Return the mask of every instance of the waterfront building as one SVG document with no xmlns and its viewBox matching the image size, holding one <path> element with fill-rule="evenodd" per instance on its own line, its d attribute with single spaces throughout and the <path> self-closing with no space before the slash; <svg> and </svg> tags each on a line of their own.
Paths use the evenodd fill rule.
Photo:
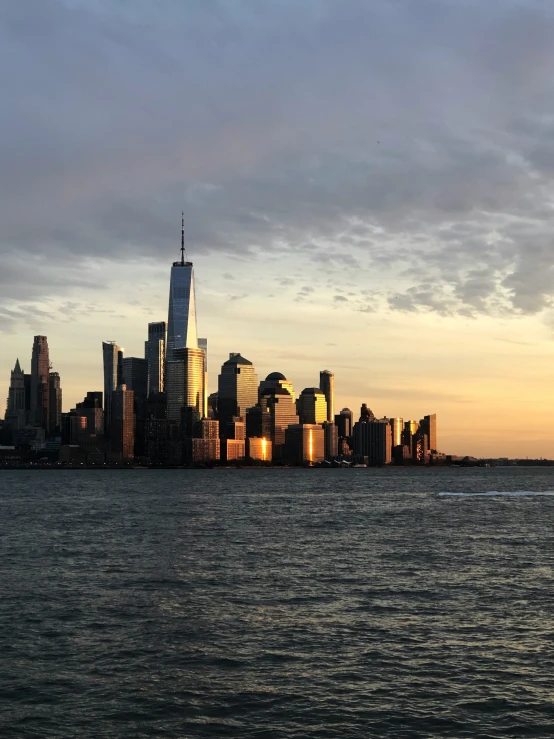
<svg viewBox="0 0 554 739">
<path fill-rule="evenodd" d="M 220 440 L 221 444 L 221 460 L 227 462 L 244 460 L 246 453 L 246 444 L 245 439 L 223 438 Z"/>
<path fill-rule="evenodd" d="M 233 417 L 230 421 L 224 422 L 220 422 L 220 434 L 222 438 L 238 440 L 245 440 L 246 436 L 246 423 L 241 417 Z"/>
<path fill-rule="evenodd" d="M 272 461 L 272 444 L 271 439 L 264 437 L 248 437 L 246 441 L 247 445 L 247 454 L 248 458 L 255 461 L 270 462 Z"/>
<path fill-rule="evenodd" d="M 286 379 L 286 378 L 281 372 L 271 372 L 264 380 L 260 382 L 258 392 L 258 400 L 260 400 L 262 396 L 266 391 L 281 387 L 287 390 L 294 401 L 296 400 L 292 382 Z"/>
<path fill-rule="evenodd" d="M 303 424 L 301 423 L 288 426 L 285 432 L 285 439 L 284 456 L 285 460 L 288 464 L 299 465 L 311 465 L 323 462 L 325 458 L 325 451 L 324 430 L 322 426 L 318 424 Z"/>
<path fill-rule="evenodd" d="M 389 419 L 380 419 L 370 418 L 366 421 L 361 418 L 368 418 L 367 415 L 362 414 L 360 421 L 355 424 L 353 430 L 353 440 L 354 454 L 358 459 L 366 461 L 369 466 L 379 466 L 392 463 L 392 434 Z"/>
<path fill-rule="evenodd" d="M 112 401 L 112 394 L 118 386 L 123 383 L 123 373 L 122 369 L 123 351 L 114 341 L 107 341 L 102 343 L 103 355 L 104 387 L 104 416 L 105 432 L 108 433 L 110 428 L 112 415 L 111 413 Z"/>
<path fill-rule="evenodd" d="M 167 330 L 166 362 L 171 362 L 176 359 L 175 350 L 186 349 L 198 350 L 194 276 L 193 263 L 185 260 L 184 231 L 184 216 L 182 220 L 181 243 L 181 259 L 173 263 L 171 270 Z"/>
<path fill-rule="evenodd" d="M 420 427 L 427 437 L 427 446 L 430 453 L 437 453 L 438 448 L 437 441 L 437 425 L 436 414 L 432 414 L 430 415 L 426 415 L 420 422 Z"/>
<path fill-rule="evenodd" d="M 167 435 L 167 416 L 166 399 L 164 393 L 151 393 L 148 398 L 146 404 L 145 433 L 145 452 L 152 465 L 157 466 L 168 464 Z"/>
<path fill-rule="evenodd" d="M 153 322 L 148 324 L 148 338 L 145 342 L 145 358 L 147 362 L 147 396 L 153 393 L 157 394 L 164 391 L 164 378 L 166 338 L 167 330 L 165 321 Z"/>
<path fill-rule="evenodd" d="M 297 411 L 301 424 L 322 424 L 327 420 L 328 414 L 326 399 L 324 393 L 318 388 L 305 388 L 300 395 L 296 403 Z"/>
<path fill-rule="evenodd" d="M 325 422 L 323 423 L 325 447 L 325 459 L 330 461 L 336 459 L 338 455 L 338 431 L 337 426 L 333 423 Z"/>
<path fill-rule="evenodd" d="M 334 374 L 328 370 L 324 370 L 320 372 L 320 388 L 325 396 L 327 407 L 327 416 L 326 420 L 330 423 L 334 423 L 334 403 L 335 381 Z"/>
<path fill-rule="evenodd" d="M 222 365 L 221 372 L 218 378 L 218 417 L 223 424 L 235 417 L 245 418 L 247 409 L 256 404 L 258 399 L 258 379 L 253 364 L 238 353 L 233 352 L 229 354 L 229 359 Z"/>
<path fill-rule="evenodd" d="M 46 336 L 35 336 L 32 351 L 31 376 L 30 423 L 45 429 L 49 429 L 49 402 L 50 398 L 49 389 L 49 375 L 50 371 L 49 350 Z"/>
<path fill-rule="evenodd" d="M 128 460 L 134 458 L 134 394 L 132 390 L 128 389 L 125 384 L 121 384 L 116 389 L 112 391 L 111 408 L 110 435 L 110 447 L 112 459 L 123 460 Z"/>
</svg>

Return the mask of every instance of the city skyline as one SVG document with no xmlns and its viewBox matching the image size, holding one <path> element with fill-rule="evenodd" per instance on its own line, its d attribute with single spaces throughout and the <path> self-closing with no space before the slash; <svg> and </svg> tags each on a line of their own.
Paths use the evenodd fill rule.
<svg viewBox="0 0 554 739">
<path fill-rule="evenodd" d="M 551 369 L 554 365 L 550 111 L 553 19 L 546 3 L 511 0 L 503 4 L 375 2 L 270 4 L 257 8 L 237 0 L 222 4 L 215 25 L 209 2 L 166 2 L 164 14 L 153 14 L 142 4 L 115 8 L 106 3 L 30 2 L 6 4 L 0 11 L 1 55 L 5 68 L 15 70 L 5 89 L 9 106 L 0 143 L 0 214 L 2 218 L 0 289 L 0 376 L 6 383 L 18 356 L 27 373 L 29 337 L 46 334 L 62 380 L 65 410 L 82 399 L 83 388 L 101 388 L 102 367 L 95 348 L 109 337 L 125 348 L 127 355 L 142 357 L 146 322 L 167 321 L 167 264 L 176 259 L 174 215 L 184 209 L 188 255 L 195 265 L 200 335 L 209 336 L 209 388 L 230 351 L 240 351 L 254 362 L 260 377 L 280 370 L 299 391 L 317 384 L 317 373 L 325 366 L 336 372 L 338 408 L 366 400 L 378 414 L 416 418 L 430 407 L 441 417 L 441 449 L 477 456 L 554 457 L 550 428 Z M 529 431 L 521 439 L 521 415 Z"/>
</svg>

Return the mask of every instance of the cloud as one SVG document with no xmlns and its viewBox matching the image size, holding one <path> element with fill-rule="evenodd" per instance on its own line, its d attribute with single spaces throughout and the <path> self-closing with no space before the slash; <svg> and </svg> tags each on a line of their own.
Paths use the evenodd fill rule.
<svg viewBox="0 0 554 739">
<path fill-rule="evenodd" d="M 191 255 L 233 259 L 256 282 L 268 273 L 283 287 L 332 277 L 334 288 L 350 296 L 368 283 L 385 290 L 387 310 L 471 316 L 539 313 L 550 309 L 554 287 L 552 180 L 554 169 L 554 126 L 551 115 L 554 17 L 540 0 L 507 0 L 501 3 L 394 0 L 254 4 L 245 1 L 167 0 L 162 14 L 142 0 L 127 5 L 83 0 L 15 0 L 0 7 L 0 64 L 11 72 L 3 87 L 4 115 L 0 143 L 0 302 L 68 295 L 78 287 L 92 291 L 102 286 L 84 267 L 94 258 L 119 269 L 131 258 L 168 263 L 179 250 L 179 211 L 185 210 L 187 249 Z M 352 310 L 374 309 L 351 299 Z M 290 277 L 292 262 L 303 277 Z M 299 288 L 297 301 L 310 295 Z"/>
</svg>

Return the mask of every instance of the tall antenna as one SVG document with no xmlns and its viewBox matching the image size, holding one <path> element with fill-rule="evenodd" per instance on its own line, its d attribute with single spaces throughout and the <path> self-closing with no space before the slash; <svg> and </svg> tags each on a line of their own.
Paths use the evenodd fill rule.
<svg viewBox="0 0 554 739">
<path fill-rule="evenodd" d="M 181 265 L 184 266 L 185 264 L 185 260 L 184 231 L 184 213 L 182 210 L 182 222 L 181 243 Z"/>
</svg>

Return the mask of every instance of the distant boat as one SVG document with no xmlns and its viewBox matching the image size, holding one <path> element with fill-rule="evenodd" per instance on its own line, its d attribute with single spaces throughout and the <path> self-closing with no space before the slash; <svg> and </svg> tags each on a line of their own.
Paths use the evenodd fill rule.
<svg viewBox="0 0 554 739">
<path fill-rule="evenodd" d="M 355 468 L 367 468 L 368 465 L 364 464 L 357 464 L 352 466 Z"/>
</svg>

